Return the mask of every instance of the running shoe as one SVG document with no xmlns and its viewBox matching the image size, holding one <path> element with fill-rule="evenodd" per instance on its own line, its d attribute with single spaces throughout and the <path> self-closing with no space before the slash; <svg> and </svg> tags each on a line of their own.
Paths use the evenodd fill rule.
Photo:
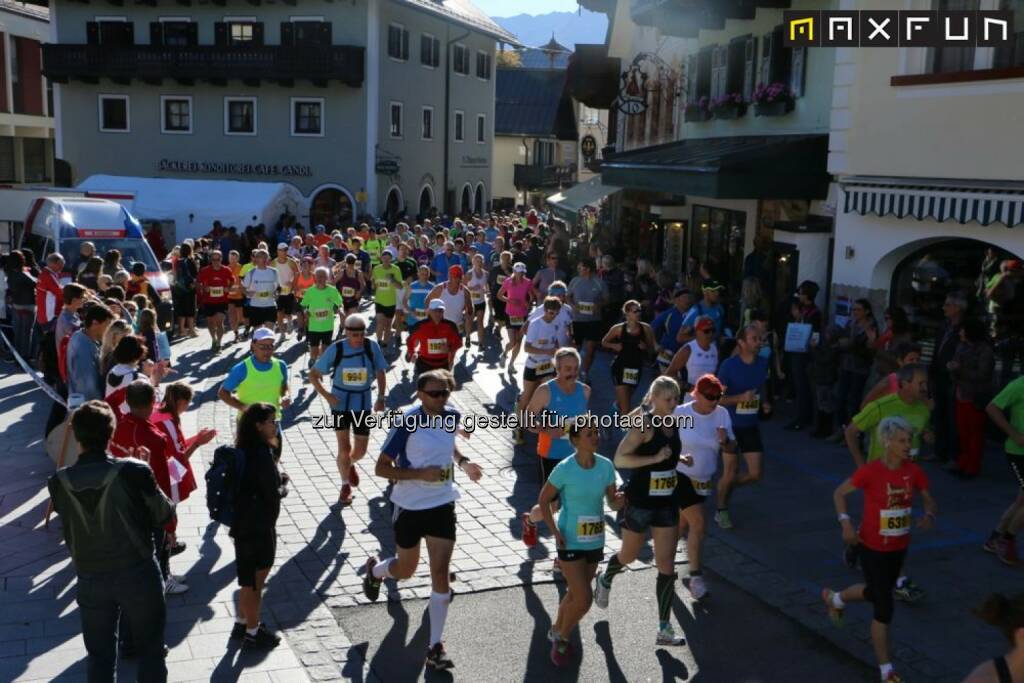
<svg viewBox="0 0 1024 683">
<path fill-rule="evenodd" d="M 925 595 L 925 591 L 908 578 L 901 586 L 897 586 L 894 590 L 894 597 L 898 600 L 908 603 L 915 603 L 921 600 Z"/>
<path fill-rule="evenodd" d="M 231 630 L 229 638 L 232 640 L 236 640 L 243 639 L 246 634 L 246 624 L 242 623 L 236 622 Z"/>
<path fill-rule="evenodd" d="M 553 665 L 561 667 L 568 663 L 569 657 L 569 642 L 560 638 L 552 642 L 552 646 L 550 655 Z"/>
<path fill-rule="evenodd" d="M 904 683 L 904 679 L 895 671 L 891 671 L 888 676 L 884 679 L 884 683 Z"/>
<path fill-rule="evenodd" d="M 280 644 L 280 637 L 269 631 L 262 623 L 254 636 L 246 632 L 243 642 L 243 647 L 247 649 L 272 649 Z"/>
<path fill-rule="evenodd" d="M 173 576 L 167 579 L 165 583 L 165 594 L 170 595 L 177 595 L 185 593 L 189 590 L 189 586 L 178 581 L 177 582 Z"/>
<path fill-rule="evenodd" d="M 364 594 L 371 602 L 376 602 L 379 597 L 382 580 L 375 577 L 372 571 L 377 563 L 376 558 L 369 557 L 364 566 L 363 589 Z"/>
<path fill-rule="evenodd" d="M 994 530 L 983 544 L 983 550 L 990 553 L 997 554 L 999 546 L 1000 534 Z"/>
<path fill-rule="evenodd" d="M 701 575 L 689 577 L 683 581 L 684 584 L 691 594 L 694 601 L 699 601 L 706 597 L 709 593 L 705 580 Z"/>
<path fill-rule="evenodd" d="M 683 636 L 677 636 L 672 626 L 670 624 L 660 628 L 656 637 L 656 645 L 679 646 L 685 645 L 686 641 Z"/>
<path fill-rule="evenodd" d="M 426 665 L 435 670 L 441 671 L 453 669 L 455 666 L 454 662 L 449 658 L 445 650 L 443 643 L 439 642 L 429 649 L 426 658 Z"/>
<path fill-rule="evenodd" d="M 607 609 L 609 603 L 610 591 L 611 586 L 607 584 L 607 587 L 603 581 L 604 573 L 602 572 L 597 575 L 595 582 L 595 586 L 593 596 L 594 604 L 601 609 Z"/>
<path fill-rule="evenodd" d="M 523 513 L 521 517 L 523 530 L 522 531 L 522 540 L 527 547 L 532 547 L 538 544 L 538 533 L 537 526 L 530 519 L 529 513 Z"/>
<path fill-rule="evenodd" d="M 1010 566 L 1016 566 L 1019 562 L 1019 558 L 1016 549 L 1015 538 L 997 540 L 997 555 L 1000 561 Z"/>
<path fill-rule="evenodd" d="M 353 500 L 353 496 L 350 484 L 344 484 L 341 489 L 339 496 L 339 503 L 343 506 L 347 506 L 352 504 Z"/>
<path fill-rule="evenodd" d="M 734 528 L 733 527 L 728 509 L 717 511 L 714 516 L 715 521 L 720 528 L 726 530 Z"/>
<path fill-rule="evenodd" d="M 183 552 L 187 547 L 186 542 L 178 541 L 169 547 L 169 556 L 173 557 Z"/>
<path fill-rule="evenodd" d="M 833 598 L 836 592 L 826 588 L 822 590 L 822 599 L 825 604 L 829 621 L 837 628 L 843 628 L 844 624 L 844 609 L 834 607 Z"/>
<path fill-rule="evenodd" d="M 350 468 L 349 482 L 352 487 L 358 488 L 360 483 L 359 473 L 354 463 Z"/>
</svg>

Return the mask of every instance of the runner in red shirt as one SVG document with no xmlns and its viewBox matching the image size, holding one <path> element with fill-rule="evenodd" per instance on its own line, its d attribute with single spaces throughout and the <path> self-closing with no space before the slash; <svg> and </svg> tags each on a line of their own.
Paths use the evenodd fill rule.
<svg viewBox="0 0 1024 683">
<path fill-rule="evenodd" d="M 155 404 L 155 388 L 146 380 L 135 380 L 127 387 L 126 400 L 130 412 L 120 419 L 110 444 L 110 452 L 116 457 L 137 457 L 148 462 L 159 487 L 169 498 L 172 494 L 172 481 L 179 484 L 185 470 L 174 458 L 175 446 L 171 439 L 152 422 L 151 418 Z M 181 579 L 170 574 L 169 565 L 169 548 L 175 544 L 176 520 L 172 520 L 156 538 L 157 555 L 165 582 L 165 589 L 168 594 L 178 594 L 186 592 L 188 588 Z"/>
<path fill-rule="evenodd" d="M 215 353 L 220 351 L 222 338 L 225 332 L 225 317 L 228 309 L 229 291 L 235 281 L 235 277 L 231 269 L 222 264 L 222 253 L 218 250 L 212 250 L 210 254 L 210 265 L 201 268 L 197 276 L 199 300 L 203 314 L 207 319 L 207 323 L 212 339 L 212 345 L 211 350 Z"/>
<path fill-rule="evenodd" d="M 823 588 L 822 594 L 830 619 L 840 626 L 846 602 L 871 602 L 874 607 L 871 635 L 881 674 L 881 680 L 890 683 L 902 681 L 893 668 L 889 654 L 888 633 L 894 606 L 893 592 L 910 542 L 912 500 L 915 490 L 920 492 L 925 513 L 916 526 L 921 529 L 930 529 L 936 514 L 936 504 L 929 491 L 928 479 L 923 470 L 910 459 L 913 427 L 901 417 L 889 417 L 882 420 L 876 432 L 886 450 L 883 458 L 859 467 L 853 475 L 835 490 L 834 500 L 844 542 L 851 545 L 861 543 L 858 554 L 866 583 L 856 584 L 838 592 Z M 846 497 L 858 489 L 864 493 L 864 510 L 859 532 L 855 531 L 847 511 Z"/>
<path fill-rule="evenodd" d="M 462 345 L 461 334 L 456 324 L 444 318 L 445 304 L 438 298 L 428 304 L 428 317 L 418 323 L 411 329 L 407 344 L 406 361 L 411 362 L 416 355 L 415 371 L 417 375 L 432 370 L 441 368 L 451 370 L 455 355 Z"/>
</svg>

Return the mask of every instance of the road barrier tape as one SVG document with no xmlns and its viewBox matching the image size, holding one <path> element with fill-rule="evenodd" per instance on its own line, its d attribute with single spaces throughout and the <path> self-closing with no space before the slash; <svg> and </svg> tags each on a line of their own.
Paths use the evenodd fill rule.
<svg viewBox="0 0 1024 683">
<path fill-rule="evenodd" d="M 41 375 L 34 370 L 17 351 L 4 333 L 0 330 L 0 336 L 12 355 L 20 366 L 47 396 L 66 409 L 67 405 L 65 399 L 55 392 L 52 387 L 47 384 Z"/>
</svg>

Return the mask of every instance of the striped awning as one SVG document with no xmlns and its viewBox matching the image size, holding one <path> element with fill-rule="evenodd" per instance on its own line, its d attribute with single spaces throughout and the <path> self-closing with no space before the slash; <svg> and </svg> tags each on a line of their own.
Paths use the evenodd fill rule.
<svg viewBox="0 0 1024 683">
<path fill-rule="evenodd" d="M 885 185 L 842 183 L 845 194 L 844 212 L 863 215 L 894 216 L 901 218 L 912 217 L 920 221 L 928 219 L 943 222 L 951 221 L 962 224 L 977 223 L 984 226 L 999 223 L 1011 228 L 1024 223 L 1024 190 L 1012 189 L 981 189 L 977 188 L 898 185 Z"/>
</svg>

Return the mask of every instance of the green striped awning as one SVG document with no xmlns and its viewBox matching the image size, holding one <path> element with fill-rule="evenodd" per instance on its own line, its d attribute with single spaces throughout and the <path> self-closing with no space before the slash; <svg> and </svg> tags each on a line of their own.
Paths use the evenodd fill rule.
<svg viewBox="0 0 1024 683">
<path fill-rule="evenodd" d="M 962 186 L 912 185 L 879 184 L 852 182 L 844 182 L 844 212 L 862 215 L 894 216 L 898 218 L 914 218 L 920 221 L 931 220 L 964 224 L 975 223 L 985 226 L 998 223 L 1010 228 L 1024 223 L 1024 189 L 982 186 L 966 187 Z"/>
</svg>

